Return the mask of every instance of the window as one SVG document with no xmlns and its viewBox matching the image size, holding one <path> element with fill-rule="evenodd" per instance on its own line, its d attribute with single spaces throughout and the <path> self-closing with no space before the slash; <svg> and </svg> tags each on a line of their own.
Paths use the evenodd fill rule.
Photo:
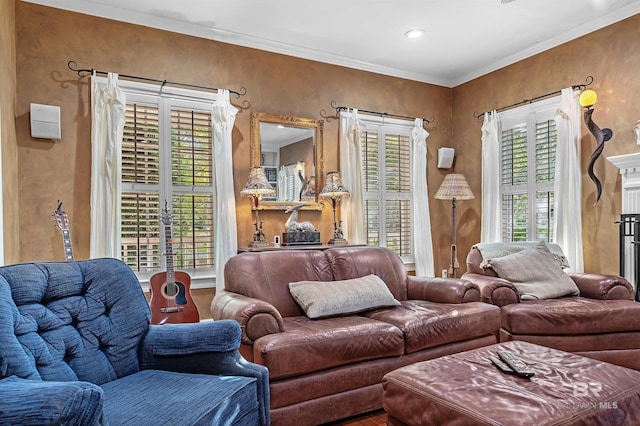
<svg viewBox="0 0 640 426">
<path fill-rule="evenodd" d="M 547 101 L 541 102 L 500 114 L 501 126 L 501 189 L 502 211 L 502 238 L 504 242 L 517 241 L 540 240 L 552 241 L 555 161 L 557 136 L 554 114 L 554 108 L 558 103 L 558 97 Z"/>
<path fill-rule="evenodd" d="M 368 245 L 386 247 L 396 252 L 406 262 L 413 262 L 412 226 L 411 221 L 411 134 L 414 124 L 400 120 L 393 120 L 361 117 L 361 121 L 365 128 L 361 136 L 364 194 Z"/>
<path fill-rule="evenodd" d="M 172 216 L 171 230 L 175 269 L 189 271 L 192 277 L 207 275 L 212 276 L 214 269 L 214 241 L 212 143 L 212 122 L 211 111 L 213 99 L 205 102 L 193 99 L 194 92 L 174 89 L 164 94 L 149 94 L 142 90 L 146 85 L 127 83 L 120 85 L 126 94 L 126 114 L 122 145 L 121 251 L 123 259 L 142 279 L 166 268 L 165 245 L 165 227 L 160 221 L 160 212 L 166 206 Z M 202 96 L 212 98 L 211 94 L 201 93 Z"/>
</svg>

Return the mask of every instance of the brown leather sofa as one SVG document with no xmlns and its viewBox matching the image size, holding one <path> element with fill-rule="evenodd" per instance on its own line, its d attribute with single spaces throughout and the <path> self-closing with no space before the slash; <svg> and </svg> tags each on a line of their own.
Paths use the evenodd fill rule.
<svg viewBox="0 0 640 426">
<path fill-rule="evenodd" d="M 638 370 L 640 366 L 640 303 L 635 302 L 633 287 L 626 279 L 620 276 L 588 273 L 569 273 L 581 295 L 539 300 L 521 300 L 515 286 L 510 282 L 502 278 L 490 267 L 484 267 L 482 253 L 476 248 L 472 248 L 466 259 L 467 271 L 462 278 L 478 285 L 481 292 L 481 301 L 501 307 L 501 318 L 500 341 L 521 340 L 578 354 Z"/>
<path fill-rule="evenodd" d="M 211 306 L 213 319 L 236 319 L 242 326 L 241 354 L 247 359 L 269 368 L 271 399 L 271 420 L 274 425 L 315 425 L 382 408 L 382 377 L 388 372 L 405 365 L 495 343 L 500 325 L 499 308 L 481 302 L 478 287 L 461 279 L 419 278 L 408 275 L 400 258 L 389 249 L 368 247 L 336 247 L 325 250 L 289 250 L 242 253 L 230 259 L 225 267 L 225 290 L 217 292 Z M 360 313 L 310 320 L 289 293 L 289 283 L 300 281 L 335 281 L 362 277 L 373 273 L 382 279 L 401 306 L 374 309 Z"/>
</svg>

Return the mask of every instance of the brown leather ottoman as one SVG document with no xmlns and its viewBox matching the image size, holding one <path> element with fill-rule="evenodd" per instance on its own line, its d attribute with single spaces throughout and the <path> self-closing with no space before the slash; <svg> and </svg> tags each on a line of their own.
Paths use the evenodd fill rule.
<svg viewBox="0 0 640 426">
<path fill-rule="evenodd" d="M 388 415 L 388 425 L 544 425 L 640 425 L 640 372 L 589 358 L 521 341 L 511 341 L 497 344 L 406 366 L 386 374 L 383 379 L 383 406 Z M 511 350 L 535 371 L 535 376 L 529 379 L 503 373 L 487 358 L 501 348 Z"/>
</svg>

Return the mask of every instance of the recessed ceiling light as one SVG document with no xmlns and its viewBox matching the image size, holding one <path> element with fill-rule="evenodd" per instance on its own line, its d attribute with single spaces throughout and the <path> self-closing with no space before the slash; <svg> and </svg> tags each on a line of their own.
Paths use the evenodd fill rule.
<svg viewBox="0 0 640 426">
<path fill-rule="evenodd" d="M 418 38 L 424 35 L 425 31 L 421 29 L 411 29 L 404 34 L 405 37 L 412 39 Z"/>
</svg>

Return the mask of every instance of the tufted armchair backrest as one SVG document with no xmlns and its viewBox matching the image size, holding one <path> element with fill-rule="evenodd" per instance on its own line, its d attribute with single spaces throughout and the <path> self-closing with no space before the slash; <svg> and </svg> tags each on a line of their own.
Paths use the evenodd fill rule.
<svg viewBox="0 0 640 426">
<path fill-rule="evenodd" d="M 30 263 L 0 267 L 0 378 L 12 375 L 28 379 L 67 381 L 78 380 L 101 384 L 139 371 L 138 348 L 141 339 L 148 328 L 150 317 L 149 307 L 137 279 L 128 266 L 118 260 L 105 258 L 73 262 Z"/>
</svg>

